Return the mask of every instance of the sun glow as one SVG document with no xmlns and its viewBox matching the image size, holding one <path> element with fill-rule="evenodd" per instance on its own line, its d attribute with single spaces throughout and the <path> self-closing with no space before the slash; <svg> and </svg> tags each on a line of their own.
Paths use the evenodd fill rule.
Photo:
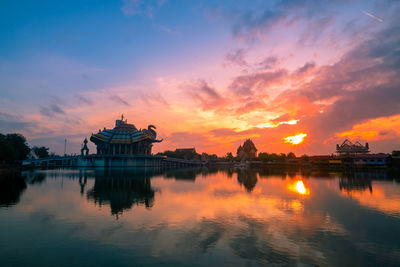
<svg viewBox="0 0 400 267">
<path fill-rule="evenodd" d="M 289 187 L 288 185 L 289 190 L 297 193 L 303 195 L 309 195 L 310 193 L 310 191 L 308 187 L 307 189 L 302 180 L 298 180 L 293 183 L 289 184 Z"/>
<path fill-rule="evenodd" d="M 293 119 L 292 120 L 280 122 L 279 125 L 284 124 L 292 125 L 296 125 L 299 120 Z"/>
<path fill-rule="evenodd" d="M 285 142 L 285 143 L 289 143 L 295 145 L 299 144 L 303 142 L 305 137 L 308 135 L 304 133 L 301 133 L 293 136 L 289 136 L 284 138 Z"/>
</svg>

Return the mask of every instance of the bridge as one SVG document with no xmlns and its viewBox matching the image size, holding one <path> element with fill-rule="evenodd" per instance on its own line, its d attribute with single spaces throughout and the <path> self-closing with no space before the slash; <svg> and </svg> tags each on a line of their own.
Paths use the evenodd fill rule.
<svg viewBox="0 0 400 267">
<path fill-rule="evenodd" d="M 166 157 L 162 156 L 148 155 L 143 155 L 139 154 L 135 155 L 114 155 L 116 154 L 110 155 L 104 154 L 100 155 L 96 154 L 91 155 L 69 156 L 57 156 L 45 158 L 30 159 L 23 161 L 23 166 L 30 167 L 153 167 L 174 168 L 204 166 L 206 162 L 199 160 L 189 160 Z"/>
</svg>

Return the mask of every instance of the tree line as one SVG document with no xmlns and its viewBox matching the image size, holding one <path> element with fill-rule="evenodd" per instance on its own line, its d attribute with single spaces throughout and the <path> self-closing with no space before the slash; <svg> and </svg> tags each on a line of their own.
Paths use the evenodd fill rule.
<svg viewBox="0 0 400 267">
<path fill-rule="evenodd" d="M 26 138 L 21 134 L 16 133 L 4 134 L 0 133 L 0 163 L 9 164 L 18 164 L 27 158 L 32 149 L 33 153 L 34 152 L 37 157 L 42 158 L 49 157 L 49 148 L 45 147 L 39 147 L 35 146 L 31 148 L 27 143 Z"/>
</svg>

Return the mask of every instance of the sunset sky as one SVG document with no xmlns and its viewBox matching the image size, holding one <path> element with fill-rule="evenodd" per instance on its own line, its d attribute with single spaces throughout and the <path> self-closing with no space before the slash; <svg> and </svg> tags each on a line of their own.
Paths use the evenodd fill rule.
<svg viewBox="0 0 400 267">
<path fill-rule="evenodd" d="M 19 132 L 26 136 L 30 145 L 48 146 L 52 152 L 63 153 L 64 139 L 68 140 L 67 153 L 78 153 L 83 139 L 103 128 L 112 128 L 121 114 L 138 128 L 146 128 L 150 124 L 155 124 L 159 137 L 165 140 L 153 147 L 154 152 L 194 146 L 198 152 L 215 153 L 222 156 L 228 152 L 236 153 L 237 146 L 250 137 L 260 152 L 294 152 L 298 154 L 332 154 L 336 145 L 348 138 L 354 141 L 369 142 L 372 152 L 389 152 L 400 149 L 400 1 L 389 0 L 371 1 L 330 0 L 228 1 L 123 0 L 119 1 L 86 0 L 44 1 L 0 1 L 0 133 Z M 300 134 L 305 139 L 294 146 L 289 137 Z"/>
</svg>

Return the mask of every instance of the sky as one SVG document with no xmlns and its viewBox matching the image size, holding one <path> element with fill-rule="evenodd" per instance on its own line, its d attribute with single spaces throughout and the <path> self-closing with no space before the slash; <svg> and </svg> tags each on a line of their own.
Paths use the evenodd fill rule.
<svg viewBox="0 0 400 267">
<path fill-rule="evenodd" d="M 194 146 L 198 152 L 215 153 L 221 156 L 229 152 L 236 153 L 237 147 L 250 137 L 260 152 L 277 152 L 314 155 L 335 153 L 335 147 L 347 138 L 353 141 L 368 142 L 372 152 L 389 152 L 400 149 L 400 1 L 388 0 L 371 1 L 329 0 L 235 1 L 121 0 L 18 1 L 0 1 L 0 132 L 4 134 L 16 132 L 23 134 L 31 145 L 50 147 L 51 151 L 62 155 L 67 138 L 67 153 L 79 153 L 83 139 L 103 128 L 113 128 L 121 114 L 138 128 L 147 128 L 150 124 L 156 125 L 158 136 L 165 141 L 154 145 L 153 152 Z M 94 146 L 91 142 L 89 147 L 94 153 Z"/>
</svg>

